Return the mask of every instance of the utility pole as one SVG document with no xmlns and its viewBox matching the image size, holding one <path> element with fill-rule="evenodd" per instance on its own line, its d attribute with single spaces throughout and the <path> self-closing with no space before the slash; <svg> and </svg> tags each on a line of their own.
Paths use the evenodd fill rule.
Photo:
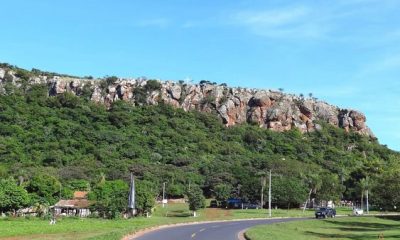
<svg viewBox="0 0 400 240">
<path fill-rule="evenodd" d="M 269 187 L 268 196 L 269 202 L 268 206 L 269 210 L 269 217 L 270 217 L 272 216 L 271 211 L 271 184 L 272 186 L 271 181 L 271 168 L 269 171 Z"/>
<path fill-rule="evenodd" d="M 163 182 L 163 192 L 162 205 L 163 209 L 165 205 L 166 200 L 165 202 L 165 186 L 166 182 Z"/>
</svg>

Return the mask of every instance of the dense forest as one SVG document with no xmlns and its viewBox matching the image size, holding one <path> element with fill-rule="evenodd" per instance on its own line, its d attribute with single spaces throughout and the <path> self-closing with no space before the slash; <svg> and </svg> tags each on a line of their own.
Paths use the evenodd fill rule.
<svg viewBox="0 0 400 240">
<path fill-rule="evenodd" d="M 156 195 L 160 195 L 162 183 L 166 182 L 168 198 L 183 197 L 189 185 L 199 185 L 207 197 L 237 197 L 253 202 L 260 200 L 260 189 L 267 172 L 271 169 L 273 174 L 274 205 L 297 206 L 307 199 L 308 193 L 318 200 L 341 199 L 360 201 L 361 192 L 370 189 L 370 201 L 377 207 L 390 209 L 400 202 L 400 154 L 381 145 L 374 139 L 320 122 L 322 129 L 303 134 L 296 130 L 279 133 L 248 124 L 226 127 L 222 124 L 221 120 L 210 114 L 194 111 L 186 112 L 161 103 L 157 106 L 134 106 L 123 101 L 116 101 L 109 108 L 69 93 L 49 97 L 47 86 L 38 84 L 25 89 L 13 88 L 0 95 L 0 177 L 3 182 L 12 180 L 29 194 L 25 205 L 45 202 L 51 205 L 60 198 L 68 198 L 73 190 L 92 190 L 102 181 L 111 181 L 127 185 L 130 171 Z"/>
</svg>

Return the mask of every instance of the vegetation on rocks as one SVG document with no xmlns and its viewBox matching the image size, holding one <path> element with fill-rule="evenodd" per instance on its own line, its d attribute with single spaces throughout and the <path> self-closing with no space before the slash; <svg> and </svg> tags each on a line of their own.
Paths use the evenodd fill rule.
<svg viewBox="0 0 400 240">
<path fill-rule="evenodd" d="M 112 197 L 122 197 L 116 203 L 118 207 L 110 207 L 104 215 L 111 215 L 123 211 L 126 205 L 121 192 L 126 190 L 131 170 L 138 179 L 138 194 L 145 196 L 160 196 L 162 183 L 167 182 L 167 197 L 182 197 L 190 184 L 200 186 L 205 196 L 226 199 L 226 196 L 237 197 L 250 202 L 259 201 L 261 194 L 260 173 L 272 169 L 273 205 L 284 207 L 295 207 L 306 201 L 309 196 L 318 200 L 336 200 L 343 199 L 359 201 L 362 191 L 358 183 L 368 176 L 370 180 L 370 201 L 373 207 L 391 209 L 399 203 L 400 184 L 393 184 L 384 191 L 375 190 L 398 182 L 400 155 L 377 142 L 375 138 L 366 137 L 352 131 L 346 131 L 321 121 L 317 131 L 302 133 L 296 128 L 282 133 L 244 123 L 227 128 L 216 115 L 195 111 L 185 111 L 160 102 L 157 106 L 136 106 L 124 101 L 115 101 L 108 107 L 88 100 L 87 93 L 80 97 L 68 92 L 61 93 L 55 96 L 48 96 L 48 85 L 35 84 L 24 89 L 10 86 L 0 96 L 0 178 L 13 179 L 17 186 L 28 191 L 31 204 L 38 203 L 54 204 L 58 199 L 70 196 L 72 191 L 80 189 L 93 190 L 93 198 L 105 207 Z M 136 92 L 137 96 L 160 88 L 159 82 L 150 80 L 144 87 Z M 144 199 L 142 212 L 148 211 L 152 205 Z M 2 211 L 12 211 L 12 208 L 2 208 Z M 98 196 L 105 196 L 103 202 Z M 0 197 L 5 191 L 0 189 Z M 113 189 L 114 185 L 122 187 Z M 142 194 L 139 189 L 144 189 Z"/>
</svg>

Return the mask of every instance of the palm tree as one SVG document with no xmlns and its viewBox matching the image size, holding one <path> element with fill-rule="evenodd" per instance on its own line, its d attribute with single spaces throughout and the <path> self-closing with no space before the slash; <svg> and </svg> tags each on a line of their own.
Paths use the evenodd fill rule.
<svg viewBox="0 0 400 240">
<path fill-rule="evenodd" d="M 366 177 L 360 180 L 361 196 L 361 209 L 363 209 L 364 192 L 365 192 L 366 198 L 366 210 L 368 215 L 369 213 L 369 201 L 368 197 L 370 186 L 370 181 L 368 176 L 366 176 Z"/>
<path fill-rule="evenodd" d="M 264 189 L 266 185 L 267 177 L 267 176 L 266 172 L 260 172 L 257 174 L 260 178 L 261 190 L 261 199 L 260 204 L 262 209 L 263 208 L 264 202 Z"/>
</svg>

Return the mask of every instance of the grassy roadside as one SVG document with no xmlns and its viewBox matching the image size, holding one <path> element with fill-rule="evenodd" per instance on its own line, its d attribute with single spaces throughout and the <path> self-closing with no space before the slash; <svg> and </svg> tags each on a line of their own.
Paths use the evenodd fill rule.
<svg viewBox="0 0 400 240">
<path fill-rule="evenodd" d="M 231 210 L 207 208 L 199 211 L 196 218 L 191 217 L 191 213 L 188 209 L 187 204 L 169 204 L 164 208 L 158 205 L 152 217 L 149 218 L 139 217 L 127 220 L 123 219 L 115 220 L 109 220 L 89 218 L 67 218 L 59 219 L 56 225 L 49 225 L 49 221 L 35 218 L 28 219 L 20 218 L 10 218 L 0 219 L 0 240 L 57 239 L 69 239 L 73 240 L 86 239 L 94 239 L 98 240 L 105 239 L 120 239 L 125 235 L 144 228 L 160 225 L 199 221 L 226 220 L 237 219 L 260 218 L 266 218 L 268 215 L 268 210 L 264 209 L 243 209 Z M 303 213 L 302 210 L 296 209 L 288 210 L 272 209 L 272 217 L 304 217 L 313 216 L 314 210 L 308 210 Z M 344 209 L 338 209 L 338 214 L 350 214 L 352 210 Z"/>
<path fill-rule="evenodd" d="M 8 218 L 0 219 L 0 240 L 55 239 L 72 239 L 76 240 L 83 239 L 120 239 L 125 235 L 144 228 L 160 225 L 188 222 L 200 221 L 242 219 L 253 218 L 263 218 L 267 217 L 267 210 L 255 209 L 231 210 L 208 208 L 198 211 L 198 217 L 193 218 L 188 208 L 187 204 L 169 204 L 164 208 L 158 205 L 153 215 L 149 218 L 139 217 L 127 220 L 123 219 L 111 220 L 88 218 L 62 218 L 58 220 L 56 225 L 49 225 L 49 221 L 36 218 L 24 219 L 26 218 Z M 292 216 L 311 216 L 312 212 L 307 210 L 304 214 L 299 210 L 288 210 L 273 209 L 273 216 L 277 217 Z"/>
<path fill-rule="evenodd" d="M 400 216 L 393 216 L 377 217 L 371 216 L 369 217 L 355 217 L 341 218 L 322 220 L 311 220 L 269 225 L 262 225 L 251 228 L 246 232 L 246 238 L 253 240 L 289 240 L 293 239 L 300 240 L 317 240 L 326 239 L 349 240 L 378 239 L 392 240 L 400 238 Z"/>
</svg>

